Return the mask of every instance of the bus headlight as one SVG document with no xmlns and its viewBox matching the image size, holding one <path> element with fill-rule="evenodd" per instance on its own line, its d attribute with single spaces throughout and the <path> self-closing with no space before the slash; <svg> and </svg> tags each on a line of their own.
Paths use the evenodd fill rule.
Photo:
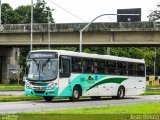
<svg viewBox="0 0 160 120">
<path fill-rule="evenodd" d="M 50 89 L 48 90 L 53 89 L 55 88 L 55 84 L 53 83 L 52 83 L 48 85 L 47 89 Z"/>
<path fill-rule="evenodd" d="M 32 89 L 32 85 L 28 82 L 26 82 L 25 87 L 28 89 Z"/>
</svg>

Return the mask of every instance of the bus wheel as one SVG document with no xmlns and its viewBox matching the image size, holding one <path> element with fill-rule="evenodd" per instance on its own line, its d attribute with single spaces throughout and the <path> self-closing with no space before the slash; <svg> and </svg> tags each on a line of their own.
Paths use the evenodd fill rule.
<svg viewBox="0 0 160 120">
<path fill-rule="evenodd" d="M 44 100 L 48 102 L 52 101 L 53 97 L 51 96 L 43 96 Z"/>
<path fill-rule="evenodd" d="M 122 86 L 120 86 L 117 93 L 117 96 L 112 96 L 113 99 L 123 99 L 125 95 L 125 88 Z"/>
<path fill-rule="evenodd" d="M 75 86 L 77 87 L 74 87 L 72 95 L 72 97 L 69 97 L 69 100 L 72 101 L 78 101 L 80 96 L 80 92 L 79 87 Z"/>
</svg>

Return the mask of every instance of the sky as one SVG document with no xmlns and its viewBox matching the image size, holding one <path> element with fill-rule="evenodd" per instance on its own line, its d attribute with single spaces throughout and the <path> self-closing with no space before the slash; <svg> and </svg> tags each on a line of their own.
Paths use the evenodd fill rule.
<svg viewBox="0 0 160 120">
<path fill-rule="evenodd" d="M 54 18 L 56 23 L 74 23 L 89 22 L 93 20 L 96 17 L 102 14 L 115 14 L 117 13 L 117 9 L 139 8 L 143 9 L 142 10 L 142 21 L 148 21 L 148 19 L 147 17 L 151 11 L 157 9 L 156 5 L 159 4 L 160 4 L 160 1 L 158 0 L 44 0 L 47 2 L 47 6 L 48 6 L 55 11 L 52 12 L 53 18 Z M 15 8 L 22 5 L 29 5 L 31 4 L 31 0 L 1 0 L 2 3 L 8 3 L 14 8 Z M 96 20 L 95 22 L 116 22 L 116 16 L 103 16 Z M 35 4 L 36 1 L 37 0 L 33 0 Z"/>
</svg>

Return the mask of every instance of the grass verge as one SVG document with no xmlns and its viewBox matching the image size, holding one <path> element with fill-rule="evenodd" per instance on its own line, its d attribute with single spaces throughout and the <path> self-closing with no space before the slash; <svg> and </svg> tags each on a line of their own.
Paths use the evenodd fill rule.
<svg viewBox="0 0 160 120">
<path fill-rule="evenodd" d="M 147 86 L 147 88 L 144 94 L 142 95 L 160 95 L 160 86 Z"/>
<path fill-rule="evenodd" d="M 28 113 L 24 113 L 12 114 L 10 117 L 16 118 L 16 120 L 22 120 L 20 119 L 27 120 L 32 120 L 30 119 L 39 120 L 80 120 L 103 120 L 133 120 L 137 119 L 144 120 L 148 119 L 151 120 L 159 120 L 160 116 L 160 102 L 156 102 L 152 103 L 147 103 L 135 104 L 114 106 L 98 107 L 89 108 L 73 109 L 66 110 L 50 111 L 45 111 Z M 9 117 L 9 115 L 1 115 L 1 117 Z"/>
<path fill-rule="evenodd" d="M 50 111 L 43 111 L 35 113 L 37 114 L 160 114 L 160 102 L 155 102 L 153 103 L 146 103 L 136 104 L 122 105 L 114 106 L 98 107 L 89 108 L 75 109 L 66 110 Z"/>
<path fill-rule="evenodd" d="M 145 90 L 147 91 L 143 94 L 141 95 L 160 95 L 160 90 Z"/>
<path fill-rule="evenodd" d="M 16 95 L 12 96 L 14 95 L 0 95 L 0 102 L 8 102 L 21 101 L 26 101 L 39 100 L 43 100 L 43 98 L 42 97 L 34 96 L 35 97 L 31 96 L 19 95 L 14 96 Z"/>
<path fill-rule="evenodd" d="M 19 91 L 24 90 L 24 86 L 22 85 L 8 85 L 0 84 L 0 91 L 17 91 L 21 90 Z"/>
</svg>

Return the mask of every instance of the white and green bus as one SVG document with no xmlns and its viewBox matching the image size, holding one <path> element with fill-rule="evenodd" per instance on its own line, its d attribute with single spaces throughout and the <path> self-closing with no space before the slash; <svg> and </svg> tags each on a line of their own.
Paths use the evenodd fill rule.
<svg viewBox="0 0 160 120">
<path fill-rule="evenodd" d="M 106 55 L 91 54 L 60 50 L 37 50 L 29 52 L 27 59 L 27 72 L 25 84 L 25 94 L 33 96 L 43 96 L 46 101 L 51 101 L 55 97 L 68 97 L 72 101 L 78 101 L 80 96 L 88 96 L 92 98 L 97 99 L 103 96 L 110 96 L 114 98 L 118 98 L 120 99 L 125 97 L 123 96 L 138 95 L 144 93 L 146 88 L 146 74 L 145 63 L 144 59 L 136 59 Z"/>
</svg>

